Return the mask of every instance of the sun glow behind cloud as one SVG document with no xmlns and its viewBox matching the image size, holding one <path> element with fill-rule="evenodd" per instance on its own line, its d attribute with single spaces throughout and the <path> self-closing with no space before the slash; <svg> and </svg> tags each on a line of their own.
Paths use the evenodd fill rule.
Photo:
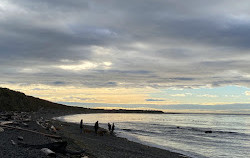
<svg viewBox="0 0 250 158">
<path fill-rule="evenodd" d="M 112 64 L 111 62 L 101 62 L 101 63 L 86 61 L 81 61 L 79 64 L 65 65 L 54 66 L 60 68 L 60 69 L 69 70 L 75 71 L 88 70 L 94 69 L 100 67 L 104 69 L 109 69 Z"/>
</svg>

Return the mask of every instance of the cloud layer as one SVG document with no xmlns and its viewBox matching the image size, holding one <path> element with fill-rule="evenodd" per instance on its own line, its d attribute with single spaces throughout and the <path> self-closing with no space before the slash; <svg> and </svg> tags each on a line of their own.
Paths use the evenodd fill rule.
<svg viewBox="0 0 250 158">
<path fill-rule="evenodd" d="M 250 44 L 250 2 L 245 0 L 240 3 L 232 0 L 208 1 L 191 0 L 187 2 L 167 0 L 163 1 L 121 0 L 95 1 L 79 0 L 70 1 L 66 0 L 54 1 L 46 0 L 40 1 L 24 0 L 20 1 L 8 0 L 1 0 L 0 5 L 0 63 L 1 83 L 61 85 L 67 85 L 87 87 L 135 87 L 140 88 L 144 87 L 163 88 L 175 87 L 184 88 L 207 86 L 216 86 L 233 85 L 250 86 Z"/>
</svg>

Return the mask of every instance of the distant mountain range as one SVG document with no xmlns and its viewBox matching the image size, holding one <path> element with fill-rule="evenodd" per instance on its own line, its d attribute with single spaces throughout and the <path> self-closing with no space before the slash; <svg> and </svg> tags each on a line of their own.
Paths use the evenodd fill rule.
<svg viewBox="0 0 250 158">
<path fill-rule="evenodd" d="M 73 111 L 87 113 L 163 113 L 162 111 L 146 110 L 126 110 L 122 109 L 116 110 L 93 109 L 87 108 L 69 106 L 61 104 L 55 103 L 45 100 L 26 95 L 23 93 L 5 88 L 0 88 L 0 111 L 31 111 L 48 110 Z"/>
</svg>

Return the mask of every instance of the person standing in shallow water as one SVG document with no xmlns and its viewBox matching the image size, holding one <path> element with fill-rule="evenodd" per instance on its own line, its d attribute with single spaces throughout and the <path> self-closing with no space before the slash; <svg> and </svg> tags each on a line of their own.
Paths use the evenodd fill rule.
<svg viewBox="0 0 250 158">
<path fill-rule="evenodd" d="M 84 132 L 83 131 L 83 120 L 81 118 L 80 125 L 80 133 Z"/>
<path fill-rule="evenodd" d="M 111 125 L 112 124 L 108 123 L 108 127 L 109 133 L 111 130 Z"/>
<path fill-rule="evenodd" d="M 94 128 L 95 130 L 96 135 L 98 130 L 99 126 L 98 120 L 95 124 Z"/>
</svg>

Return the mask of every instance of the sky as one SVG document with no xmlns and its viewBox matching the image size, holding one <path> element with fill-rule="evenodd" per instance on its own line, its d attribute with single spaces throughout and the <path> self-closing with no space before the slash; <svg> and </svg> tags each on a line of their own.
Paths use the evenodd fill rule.
<svg viewBox="0 0 250 158">
<path fill-rule="evenodd" d="M 198 111 L 243 112 L 250 113 L 250 15 L 250 2 L 246 0 L 237 1 L 233 0 L 192 0 L 186 1 L 178 0 L 75 0 L 0 0 L 0 86 L 20 91 L 33 96 L 64 104 L 89 107 L 105 107 L 163 109 L 167 111 L 185 111 L 194 112 Z"/>
</svg>

